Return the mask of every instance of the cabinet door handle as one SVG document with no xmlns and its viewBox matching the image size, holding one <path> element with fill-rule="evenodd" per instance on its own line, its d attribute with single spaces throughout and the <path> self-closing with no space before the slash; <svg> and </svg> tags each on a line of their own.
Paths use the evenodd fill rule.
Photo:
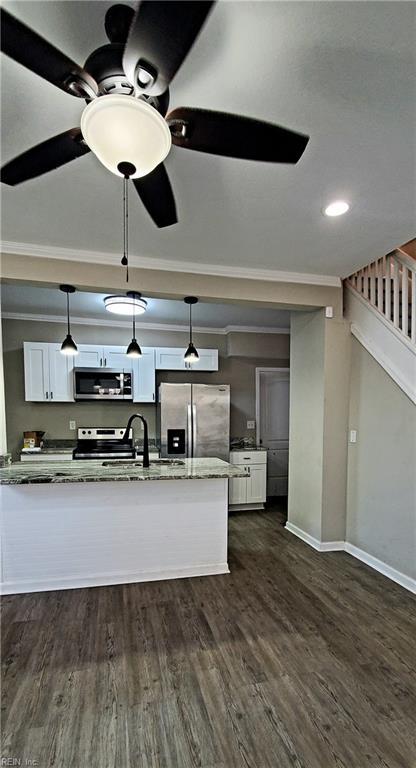
<svg viewBox="0 0 416 768">
<path fill-rule="evenodd" d="M 53 391 L 51 391 L 50 394 L 50 398 L 52 401 L 53 397 Z"/>
<path fill-rule="evenodd" d="M 152 398 L 154 402 L 155 396 L 155 395 L 156 394 L 152 393 Z"/>
<path fill-rule="evenodd" d="M 104 359 L 104 366 L 108 365 L 107 364 L 107 361 L 105 357 Z"/>
<path fill-rule="evenodd" d="M 45 399 L 48 399 L 49 395 L 49 394 L 46 390 L 45 395 Z"/>
<path fill-rule="evenodd" d="M 100 367 L 103 367 L 103 362 L 101 357 L 100 360 Z"/>
</svg>

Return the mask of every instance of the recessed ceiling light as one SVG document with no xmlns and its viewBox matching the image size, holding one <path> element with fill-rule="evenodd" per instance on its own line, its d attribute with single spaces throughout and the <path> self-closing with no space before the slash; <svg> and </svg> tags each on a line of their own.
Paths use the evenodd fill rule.
<svg viewBox="0 0 416 768">
<path fill-rule="evenodd" d="M 147 307 L 147 303 L 145 299 L 142 298 L 140 293 L 132 291 L 128 291 L 126 295 L 120 295 L 108 296 L 104 298 L 105 309 L 110 312 L 116 314 L 128 316 L 136 316 L 145 312 Z"/>
<path fill-rule="evenodd" d="M 349 210 L 350 206 L 346 201 L 338 200 L 329 204 L 323 211 L 326 216 L 333 217 L 339 216 L 345 214 Z"/>
</svg>

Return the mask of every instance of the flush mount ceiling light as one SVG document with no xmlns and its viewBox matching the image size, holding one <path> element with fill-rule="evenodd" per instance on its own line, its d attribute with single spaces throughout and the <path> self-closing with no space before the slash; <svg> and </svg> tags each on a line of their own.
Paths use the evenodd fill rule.
<svg viewBox="0 0 416 768">
<path fill-rule="evenodd" d="M 108 296 L 104 298 L 105 308 L 112 313 L 127 316 L 136 316 L 144 313 L 147 308 L 147 304 L 146 300 L 142 298 L 140 292 L 129 291 L 124 295 L 118 295 Z"/>
<path fill-rule="evenodd" d="M 70 330 L 69 300 L 69 294 L 74 293 L 76 289 L 72 285 L 62 284 L 59 289 L 67 295 L 67 335 L 61 346 L 60 350 L 63 355 L 73 356 L 78 354 L 78 349 L 71 335 Z"/>
<path fill-rule="evenodd" d="M 81 117 L 81 132 L 86 143 L 105 167 L 117 176 L 125 176 L 118 166 L 123 163 L 129 163 L 135 169 L 128 175 L 131 179 L 145 176 L 155 169 L 167 156 L 171 147 L 171 134 L 167 123 L 160 113 L 144 101 L 128 95 L 115 94 L 103 96 L 90 102 L 84 110 Z"/>
<path fill-rule="evenodd" d="M 349 210 L 350 206 L 346 201 L 338 200 L 331 203 L 326 207 L 324 208 L 323 212 L 326 216 L 331 217 L 336 217 L 345 214 Z"/>
<path fill-rule="evenodd" d="M 187 349 L 185 353 L 184 358 L 185 362 L 192 364 L 199 362 L 199 355 L 193 343 L 192 336 L 192 306 L 198 302 L 198 298 L 193 296 L 189 296 L 184 298 L 185 304 L 189 305 L 189 315 L 190 337 L 190 341 Z"/>
</svg>

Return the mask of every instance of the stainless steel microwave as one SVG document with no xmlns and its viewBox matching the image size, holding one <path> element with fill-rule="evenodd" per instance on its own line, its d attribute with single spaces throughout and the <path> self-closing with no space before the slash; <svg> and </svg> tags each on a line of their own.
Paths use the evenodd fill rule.
<svg viewBox="0 0 416 768">
<path fill-rule="evenodd" d="M 125 371 L 117 369 L 103 368 L 74 368 L 74 394 L 75 400 L 105 399 L 106 400 L 133 400 L 132 386 L 133 378 L 131 371 Z"/>
</svg>

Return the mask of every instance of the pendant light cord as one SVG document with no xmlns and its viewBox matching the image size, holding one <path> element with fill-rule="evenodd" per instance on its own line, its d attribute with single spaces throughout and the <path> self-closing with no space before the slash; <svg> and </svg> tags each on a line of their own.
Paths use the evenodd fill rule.
<svg viewBox="0 0 416 768">
<path fill-rule="evenodd" d="M 136 338 L 135 331 L 135 321 L 134 306 L 133 309 L 133 340 L 137 339 Z"/>
<path fill-rule="evenodd" d="M 67 291 L 67 329 L 68 337 L 70 334 L 70 327 L 69 308 L 69 294 Z"/>
<path fill-rule="evenodd" d="M 128 256 L 128 178 L 129 177 L 125 176 L 123 182 L 123 257 L 121 261 L 122 265 L 126 267 L 126 282 L 128 283 L 129 279 Z"/>
<path fill-rule="evenodd" d="M 189 309 L 190 331 L 190 342 L 192 345 L 192 304 L 189 304 Z"/>
</svg>

